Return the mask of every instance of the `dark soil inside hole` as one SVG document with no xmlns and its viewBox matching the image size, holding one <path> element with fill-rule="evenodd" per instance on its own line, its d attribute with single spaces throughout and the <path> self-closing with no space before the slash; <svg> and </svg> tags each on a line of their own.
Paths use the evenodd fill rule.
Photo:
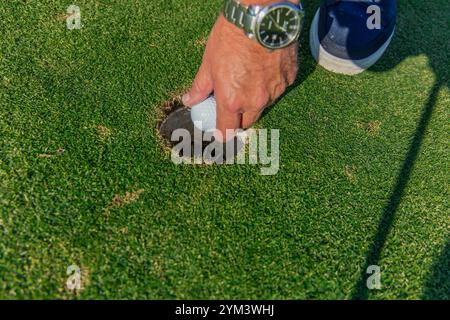
<svg viewBox="0 0 450 320">
<path fill-rule="evenodd" d="M 212 142 L 208 141 L 203 141 L 203 132 L 195 127 L 191 119 L 189 108 L 185 107 L 179 98 L 175 98 L 169 101 L 168 101 L 161 107 L 164 114 L 163 119 L 158 123 L 157 127 L 160 134 L 166 144 L 171 147 L 176 145 L 181 142 L 181 138 L 172 140 L 172 133 L 178 129 L 184 129 L 188 131 L 191 137 L 191 150 L 197 149 L 194 147 L 195 143 L 201 144 L 201 155 L 199 150 L 197 150 L 197 154 L 192 155 L 195 157 L 201 157 L 205 148 Z M 184 157 L 182 149 L 179 155 Z M 193 140 L 195 136 L 199 139 L 197 141 Z"/>
<path fill-rule="evenodd" d="M 175 97 L 170 100 L 166 101 L 160 108 L 163 114 L 161 119 L 157 122 L 157 126 L 158 132 L 161 132 L 161 127 L 165 122 L 169 115 L 175 111 L 184 108 L 186 108 L 179 97 Z"/>
<path fill-rule="evenodd" d="M 204 138 L 204 134 L 202 131 L 195 127 L 192 121 L 189 108 L 185 107 L 179 98 L 175 98 L 163 104 L 162 109 L 164 113 L 164 117 L 158 124 L 158 131 L 166 144 L 171 148 L 180 143 L 183 138 L 176 139 L 172 139 L 173 132 L 178 129 L 184 129 L 189 132 L 191 140 L 191 147 L 189 151 L 192 158 L 202 158 L 207 147 L 209 147 L 211 152 L 206 152 L 211 157 L 207 160 L 210 162 L 221 163 L 226 160 L 227 157 L 235 157 L 236 155 L 243 146 L 242 141 L 236 137 L 231 143 L 235 143 L 231 148 L 229 145 L 229 149 L 232 150 L 230 155 L 226 155 L 227 144 L 215 142 L 213 137 Z M 181 148 L 179 155 L 181 157 L 186 156 Z M 201 145 L 201 149 L 197 147 Z"/>
</svg>

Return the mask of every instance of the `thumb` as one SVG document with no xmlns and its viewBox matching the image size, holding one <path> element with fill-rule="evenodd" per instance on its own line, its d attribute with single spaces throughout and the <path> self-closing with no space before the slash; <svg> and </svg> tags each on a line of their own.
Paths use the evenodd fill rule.
<svg viewBox="0 0 450 320">
<path fill-rule="evenodd" d="M 182 97 L 182 101 L 185 106 L 191 107 L 203 101 L 208 98 L 208 96 L 212 93 L 213 89 L 213 83 L 209 68 L 207 64 L 203 62 L 199 69 L 194 81 L 192 87 L 189 92 L 188 92 Z"/>
</svg>

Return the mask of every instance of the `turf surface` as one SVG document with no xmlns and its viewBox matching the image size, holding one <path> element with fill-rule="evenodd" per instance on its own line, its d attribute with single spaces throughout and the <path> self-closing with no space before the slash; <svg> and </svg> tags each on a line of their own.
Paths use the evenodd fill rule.
<svg viewBox="0 0 450 320">
<path fill-rule="evenodd" d="M 449 127 L 450 5 L 448 0 L 399 0 L 398 32 L 391 47 L 377 66 L 355 78 L 336 75 L 316 66 L 309 52 L 307 31 L 318 1 L 305 1 L 308 19 L 302 39 L 300 73 L 295 87 L 257 123 L 259 127 L 281 129 L 280 170 L 276 176 L 260 176 L 259 166 L 177 166 L 162 152 L 155 129 L 159 105 L 190 85 L 201 59 L 204 42 L 222 1 L 114 0 L 97 1 L 77 0 L 81 9 L 83 29 L 69 31 L 65 24 L 66 1 L 45 0 L 32 2 L 12 0 L 0 3 L 0 298 L 323 298 L 406 298 L 450 298 L 449 198 Z M 75 295 L 65 288 L 67 267 L 74 264 L 82 268 L 82 290 Z M 366 291 L 364 278 L 367 265 L 380 265 L 382 290 Z"/>
</svg>

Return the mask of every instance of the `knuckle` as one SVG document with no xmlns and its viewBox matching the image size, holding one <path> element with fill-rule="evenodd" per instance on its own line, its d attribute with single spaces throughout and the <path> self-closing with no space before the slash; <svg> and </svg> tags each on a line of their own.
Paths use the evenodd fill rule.
<svg viewBox="0 0 450 320">
<path fill-rule="evenodd" d="M 194 80 L 192 88 L 198 91 L 204 91 L 209 89 L 209 83 L 210 83 L 209 79 L 209 75 L 207 67 L 204 65 L 202 65 Z"/>
<path fill-rule="evenodd" d="M 254 107 L 256 110 L 260 110 L 265 108 L 267 105 L 270 99 L 269 94 L 265 91 L 260 92 L 255 96 Z"/>
<path fill-rule="evenodd" d="M 295 80 L 296 80 L 298 71 L 298 67 L 295 67 L 295 68 L 292 72 L 288 74 L 287 81 L 287 82 L 289 86 L 293 84 L 294 84 Z"/>
<path fill-rule="evenodd" d="M 225 101 L 225 107 L 228 111 L 232 113 L 236 113 L 240 112 L 241 106 L 238 100 L 234 99 L 235 100 L 231 100 Z"/>
<path fill-rule="evenodd" d="M 271 83 L 271 87 L 270 91 L 271 95 L 270 97 L 272 101 L 277 99 L 286 89 L 288 84 L 288 79 L 286 79 L 286 74 L 281 74 L 278 78 Z"/>
<path fill-rule="evenodd" d="M 208 85 L 206 79 L 205 81 L 205 76 L 199 75 L 196 79 L 193 84 L 193 88 L 194 90 L 202 92 L 208 90 Z"/>
<path fill-rule="evenodd" d="M 273 98 L 274 100 L 276 99 L 284 93 L 287 87 L 287 85 L 285 81 L 281 81 L 275 88 L 275 93 Z"/>
<path fill-rule="evenodd" d="M 251 126 L 258 120 L 260 113 L 261 112 L 255 111 L 251 111 L 244 113 L 242 124 L 244 128 L 247 128 Z"/>
</svg>

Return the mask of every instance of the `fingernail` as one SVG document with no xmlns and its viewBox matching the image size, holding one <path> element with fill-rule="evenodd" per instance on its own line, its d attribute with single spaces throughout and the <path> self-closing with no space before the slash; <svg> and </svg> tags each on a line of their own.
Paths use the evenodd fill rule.
<svg viewBox="0 0 450 320">
<path fill-rule="evenodd" d="M 186 105 L 188 104 L 191 98 L 190 94 L 188 93 L 187 93 L 183 95 L 182 100 L 183 104 Z"/>
</svg>

